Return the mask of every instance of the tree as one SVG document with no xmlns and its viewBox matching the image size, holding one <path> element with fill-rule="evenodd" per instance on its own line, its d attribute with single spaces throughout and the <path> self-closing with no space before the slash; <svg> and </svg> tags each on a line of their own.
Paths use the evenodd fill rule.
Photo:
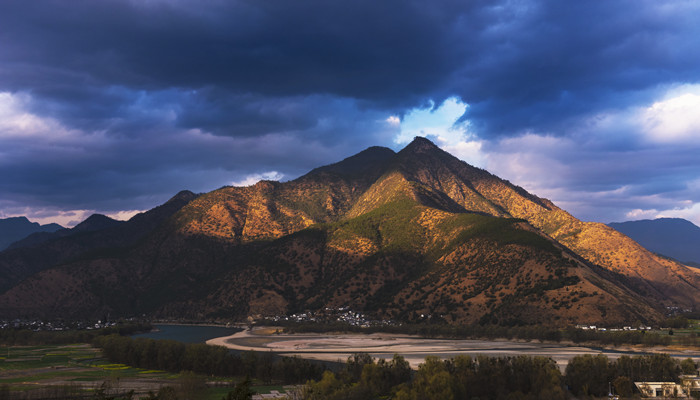
<svg viewBox="0 0 700 400">
<path fill-rule="evenodd" d="M 256 377 L 262 380 L 268 384 L 271 382 L 273 375 L 273 371 L 274 357 L 272 351 L 261 353 L 257 358 Z"/>
<path fill-rule="evenodd" d="M 252 399 L 252 397 L 255 393 L 251 389 L 251 380 L 247 375 L 246 378 L 237 384 L 234 388 L 234 390 L 229 392 L 226 397 L 222 398 L 222 400 L 247 400 Z"/>
<path fill-rule="evenodd" d="M 446 367 L 445 363 L 435 356 L 427 356 L 424 364 L 420 365 L 412 385 L 411 394 L 410 398 L 425 400 L 454 400 L 453 379 Z"/>
<path fill-rule="evenodd" d="M 697 374 L 698 370 L 698 366 L 691 358 L 687 358 L 683 360 L 682 360 L 680 364 L 681 369 L 683 374 L 688 375 L 693 375 Z"/>
<path fill-rule="evenodd" d="M 201 376 L 189 371 L 185 371 L 180 374 L 178 380 L 180 392 L 184 398 L 191 400 L 202 399 L 206 392 L 207 388 L 205 379 Z"/>
<path fill-rule="evenodd" d="M 408 381 L 411 379 L 412 371 L 408 362 L 404 358 L 404 357 L 398 354 L 394 354 L 392 359 L 388 366 L 390 371 L 389 375 L 390 385 L 392 387 Z"/>
<path fill-rule="evenodd" d="M 386 393 L 391 387 L 387 381 L 385 364 L 383 360 L 379 360 L 379 363 L 375 364 L 373 363 L 364 365 L 359 384 L 367 388 L 372 393 L 377 395 Z"/>
<path fill-rule="evenodd" d="M 330 371 L 324 371 L 321 381 L 315 382 L 311 382 L 307 383 L 306 388 L 303 394 L 303 398 L 307 400 L 327 400 L 333 398 L 334 395 L 344 387 L 343 383 Z"/>
<path fill-rule="evenodd" d="M 586 395 L 603 396 L 607 394 L 608 390 L 608 384 L 612 379 L 612 373 L 609 361 L 607 357 L 601 354 L 595 356 L 588 354 L 574 357 L 568 364 L 565 371 L 566 383 L 569 387 L 572 393 L 576 395 Z"/>
<path fill-rule="evenodd" d="M 348 357 L 346 364 L 346 373 L 348 374 L 350 382 L 356 382 L 360 380 L 364 366 L 368 364 L 373 364 L 374 360 L 369 354 L 365 353 L 356 353 Z"/>
<path fill-rule="evenodd" d="M 257 372 L 258 358 L 258 354 L 253 351 L 247 351 L 242 353 L 241 359 L 244 371 L 248 376 L 255 375 Z"/>
<path fill-rule="evenodd" d="M 157 396 L 155 397 L 160 400 L 178 400 L 177 392 L 174 387 L 170 386 L 164 386 L 159 389 Z"/>
<path fill-rule="evenodd" d="M 629 377 L 623 376 L 618 376 L 613 382 L 613 386 L 615 389 L 615 393 L 623 397 L 628 397 L 632 395 L 634 390 L 634 385 L 632 381 Z"/>
</svg>

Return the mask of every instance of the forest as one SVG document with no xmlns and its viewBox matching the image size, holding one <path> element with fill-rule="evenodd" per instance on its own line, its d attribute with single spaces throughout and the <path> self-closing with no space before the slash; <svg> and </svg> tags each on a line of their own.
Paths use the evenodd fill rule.
<svg viewBox="0 0 700 400">
<path fill-rule="evenodd" d="M 297 357 L 281 357 L 269 352 L 257 352 L 249 351 L 237 354 L 221 346 L 212 346 L 202 343 L 187 344 L 172 340 L 158 340 L 143 338 L 134 338 L 116 335 L 97 337 L 93 344 L 102 350 L 105 357 L 110 361 L 140 368 L 175 372 L 188 371 L 207 376 L 230 377 L 240 377 L 245 376 L 257 379 L 265 383 L 273 382 L 286 384 L 301 383 L 321 377 L 323 369 L 320 365 Z"/>
<path fill-rule="evenodd" d="M 665 354 L 637 356 L 633 357 L 624 356 L 614 362 L 602 354 L 597 356 L 585 355 L 572 358 L 563 376 L 552 359 L 544 357 L 519 356 L 515 357 L 461 356 L 445 360 L 429 355 L 414 373 L 407 373 L 407 365 L 399 355 L 389 362 L 382 360 L 377 361 L 366 355 L 356 355 L 349 358 L 345 369 L 337 373 L 326 371 L 320 381 L 310 382 L 305 386 L 301 398 L 310 400 L 393 399 L 397 400 L 506 399 L 553 399 L 566 399 L 573 395 L 582 398 L 607 396 L 610 382 L 615 392 L 624 396 L 634 395 L 633 381 L 677 381 L 680 374 L 697 374 L 697 365 L 690 359 L 679 361 Z"/>
</svg>

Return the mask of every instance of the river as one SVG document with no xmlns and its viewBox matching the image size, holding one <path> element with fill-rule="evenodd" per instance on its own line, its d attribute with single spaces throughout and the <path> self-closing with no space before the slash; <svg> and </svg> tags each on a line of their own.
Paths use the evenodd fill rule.
<svg viewBox="0 0 700 400">
<path fill-rule="evenodd" d="M 470 355 L 510 356 L 517 355 L 543 356 L 552 357 L 562 370 L 571 358 L 584 354 L 604 354 L 614 360 L 622 355 L 636 355 L 665 352 L 678 359 L 692 357 L 696 362 L 700 361 L 700 351 L 694 351 L 663 348 L 641 348 L 637 346 L 623 346 L 616 349 L 533 342 L 494 340 L 423 339 L 414 336 L 379 334 L 366 335 L 358 334 L 339 335 L 329 334 L 312 334 L 284 335 L 270 334 L 271 330 L 263 328 L 251 332 L 240 329 L 217 326 L 156 324 L 154 331 L 133 336 L 155 339 L 168 339 L 188 343 L 205 343 L 225 346 L 235 351 L 253 350 L 267 352 L 271 351 L 281 355 L 295 355 L 305 358 L 327 361 L 342 361 L 355 352 L 367 352 L 374 357 L 389 359 L 396 353 L 403 355 L 415 369 L 427 355 L 434 355 L 444 359 L 461 354 Z"/>
<path fill-rule="evenodd" d="M 163 339 L 173 340 L 185 343 L 204 343 L 208 340 L 219 337 L 225 336 L 229 336 L 241 331 L 241 329 L 218 326 L 198 325 L 182 325 L 160 324 L 155 324 L 153 331 L 132 336 L 138 338 Z"/>
<path fill-rule="evenodd" d="M 623 355 L 639 355 L 657 353 L 666 353 L 677 359 L 693 358 L 695 362 L 700 361 L 700 350 L 680 349 L 658 347 L 622 346 L 615 348 L 600 348 L 560 343 L 548 343 L 501 340 L 431 339 L 426 339 L 414 336 L 404 335 L 374 334 L 275 334 L 273 328 L 258 328 L 252 332 L 242 331 L 227 337 L 221 337 L 208 340 L 208 344 L 225 346 L 240 351 L 252 350 L 266 352 L 271 351 L 281 355 L 295 355 L 304 358 L 329 361 L 345 360 L 352 353 L 365 352 L 377 358 L 390 359 L 395 353 L 401 355 L 415 368 L 430 354 L 444 359 L 462 355 L 478 356 L 483 355 L 497 357 L 522 355 L 551 357 L 563 371 L 570 359 L 579 355 L 590 354 L 605 354 L 608 358 L 616 359 Z"/>
</svg>

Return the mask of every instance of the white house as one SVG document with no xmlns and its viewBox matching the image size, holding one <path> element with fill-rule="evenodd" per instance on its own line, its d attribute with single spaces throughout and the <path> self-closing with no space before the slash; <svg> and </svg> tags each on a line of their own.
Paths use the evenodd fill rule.
<svg viewBox="0 0 700 400">
<path fill-rule="evenodd" d="M 686 392 L 682 385 L 674 382 L 635 382 L 635 385 L 644 398 L 686 398 L 688 397 Z"/>
</svg>

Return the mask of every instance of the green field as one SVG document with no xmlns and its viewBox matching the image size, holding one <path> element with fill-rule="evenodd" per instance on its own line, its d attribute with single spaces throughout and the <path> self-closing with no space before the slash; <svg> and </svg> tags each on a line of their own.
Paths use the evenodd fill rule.
<svg viewBox="0 0 700 400">
<path fill-rule="evenodd" d="M 67 345 L 0 347 L 0 387 L 2 392 L 17 395 L 9 397 L 52 398 L 86 395 L 98 397 L 101 393 L 109 397 L 121 397 L 134 390 L 134 398 L 145 397 L 150 392 L 157 393 L 161 387 L 171 386 L 181 390 L 187 390 L 188 381 L 193 390 L 198 390 L 202 399 L 221 400 L 231 389 L 238 379 L 196 376 L 192 374 L 175 374 L 163 371 L 139 369 L 120 364 L 111 363 L 102 357 L 100 350 L 86 344 Z M 268 393 L 272 390 L 285 391 L 282 386 L 265 386 L 261 385 L 251 388 L 258 393 Z M 209 387 L 204 387 L 205 381 Z"/>
<path fill-rule="evenodd" d="M 667 336 L 671 334 L 671 345 L 689 346 L 696 347 L 700 338 L 700 320 L 688 319 L 688 328 L 675 328 L 659 330 L 653 330 L 649 332 Z"/>
<path fill-rule="evenodd" d="M 60 393 L 82 394 L 97 393 L 101 390 L 106 393 L 117 394 L 133 390 L 137 393 L 146 393 L 150 390 L 158 390 L 160 386 L 174 382 L 178 376 L 158 371 L 145 371 L 119 364 L 112 364 L 103 359 L 99 350 L 85 344 L 71 345 L 0 347 L 0 384 L 13 393 L 24 392 L 30 396 L 49 396 Z"/>
</svg>

